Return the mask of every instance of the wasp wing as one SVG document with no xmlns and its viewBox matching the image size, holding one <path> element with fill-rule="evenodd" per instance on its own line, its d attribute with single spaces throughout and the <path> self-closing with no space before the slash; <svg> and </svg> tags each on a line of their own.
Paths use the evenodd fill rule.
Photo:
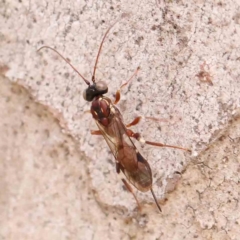
<svg viewBox="0 0 240 240">
<path fill-rule="evenodd" d="M 127 130 L 123 122 L 122 116 L 118 108 L 111 104 L 111 122 L 107 127 L 100 124 L 97 120 L 96 123 L 113 154 L 118 165 L 129 181 L 132 184 L 139 190 L 143 192 L 147 191 L 151 188 L 152 184 L 152 175 L 150 167 L 148 163 L 142 156 L 138 151 L 134 144 L 128 135 Z"/>
</svg>

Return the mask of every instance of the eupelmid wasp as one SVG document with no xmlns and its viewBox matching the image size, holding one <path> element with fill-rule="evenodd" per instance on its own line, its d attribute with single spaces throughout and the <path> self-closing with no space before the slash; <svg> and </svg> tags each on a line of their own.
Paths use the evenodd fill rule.
<svg viewBox="0 0 240 240">
<path fill-rule="evenodd" d="M 92 76 L 92 83 L 89 82 L 69 61 L 53 48 L 46 46 L 41 47 L 38 51 L 47 48 L 53 51 L 61 57 L 85 82 L 88 86 L 86 90 L 84 91 L 83 96 L 86 101 L 92 102 L 90 111 L 99 129 L 96 131 L 91 131 L 91 134 L 96 135 L 102 135 L 110 148 L 116 162 L 116 169 L 117 173 L 123 172 L 129 182 L 141 192 L 146 192 L 150 190 L 160 212 L 161 209 L 156 197 L 152 188 L 152 172 L 148 162 L 140 153 L 131 139 L 133 138 L 143 143 L 159 147 L 164 147 L 175 148 L 190 151 L 186 148 L 148 141 L 146 141 L 141 137 L 139 133 L 135 133 L 128 128 L 139 123 L 141 117 L 136 117 L 130 124 L 123 124 L 123 118 L 119 110 L 116 106 L 120 99 L 120 89 L 124 86 L 135 76 L 138 69 L 136 71 L 126 83 L 124 83 L 116 93 L 114 102 L 104 95 L 108 92 L 108 87 L 106 83 L 102 81 L 95 81 L 95 74 L 100 54 L 105 40 L 109 32 L 118 21 L 118 20 L 109 27 L 102 39 L 96 58 Z M 121 179 L 126 187 L 133 195 L 140 209 L 140 204 L 129 183 L 125 179 Z"/>
</svg>

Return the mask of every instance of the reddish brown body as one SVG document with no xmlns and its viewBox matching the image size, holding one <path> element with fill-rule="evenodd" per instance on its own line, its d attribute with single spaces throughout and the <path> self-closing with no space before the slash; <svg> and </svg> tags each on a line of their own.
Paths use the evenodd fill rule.
<svg viewBox="0 0 240 240">
<path fill-rule="evenodd" d="M 110 99 L 107 98 L 102 96 L 97 96 L 92 102 L 91 111 L 93 118 L 106 127 L 110 124 L 111 120 L 110 113 Z"/>
<path fill-rule="evenodd" d="M 152 176 L 151 169 L 148 163 L 138 151 L 128 134 L 128 130 L 123 123 L 122 115 L 116 106 L 112 104 L 111 100 L 104 96 L 97 96 L 92 102 L 91 111 L 92 115 L 95 120 L 98 127 L 101 133 L 104 137 L 110 148 L 115 158 L 117 171 L 118 173 L 121 171 L 125 174 L 129 181 L 140 191 L 145 192 L 151 189 L 152 185 Z"/>
</svg>

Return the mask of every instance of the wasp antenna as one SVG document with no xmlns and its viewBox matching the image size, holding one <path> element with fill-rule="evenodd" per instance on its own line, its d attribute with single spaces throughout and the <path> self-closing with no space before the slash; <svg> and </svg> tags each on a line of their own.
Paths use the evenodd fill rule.
<svg viewBox="0 0 240 240">
<path fill-rule="evenodd" d="M 92 77 L 93 84 L 95 81 L 95 74 L 99 58 L 102 48 L 104 42 L 109 32 L 115 24 L 121 20 L 123 18 L 128 16 L 126 14 L 122 14 L 119 19 L 118 19 L 109 27 L 102 40 L 99 48 L 95 63 L 93 72 Z"/>
<path fill-rule="evenodd" d="M 36 51 L 38 52 L 42 50 L 42 49 L 47 48 L 53 51 L 57 54 L 69 65 L 70 65 L 73 70 L 84 80 L 87 85 L 90 85 L 90 82 L 85 78 L 80 73 L 66 58 L 56 50 L 54 48 L 47 46 L 43 46 Z"/>
<path fill-rule="evenodd" d="M 152 188 L 150 189 L 153 197 L 158 208 L 161 213 L 162 211 L 160 205 L 159 205 L 156 197 L 154 192 Z"/>
</svg>

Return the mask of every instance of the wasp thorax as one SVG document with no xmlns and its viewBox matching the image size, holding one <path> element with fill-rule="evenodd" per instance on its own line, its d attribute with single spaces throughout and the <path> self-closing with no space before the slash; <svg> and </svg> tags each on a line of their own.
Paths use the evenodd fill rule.
<svg viewBox="0 0 240 240">
<path fill-rule="evenodd" d="M 108 92 L 108 87 L 106 83 L 102 81 L 100 81 L 91 85 L 83 92 L 83 96 L 86 101 L 91 101 L 97 96 L 103 95 L 104 94 Z"/>
<path fill-rule="evenodd" d="M 111 101 L 107 98 L 103 96 L 101 97 L 97 97 L 92 101 L 91 110 L 92 115 L 95 120 L 96 120 L 102 125 L 106 127 L 110 124 L 111 120 L 110 113 L 111 113 L 110 104 Z"/>
</svg>

